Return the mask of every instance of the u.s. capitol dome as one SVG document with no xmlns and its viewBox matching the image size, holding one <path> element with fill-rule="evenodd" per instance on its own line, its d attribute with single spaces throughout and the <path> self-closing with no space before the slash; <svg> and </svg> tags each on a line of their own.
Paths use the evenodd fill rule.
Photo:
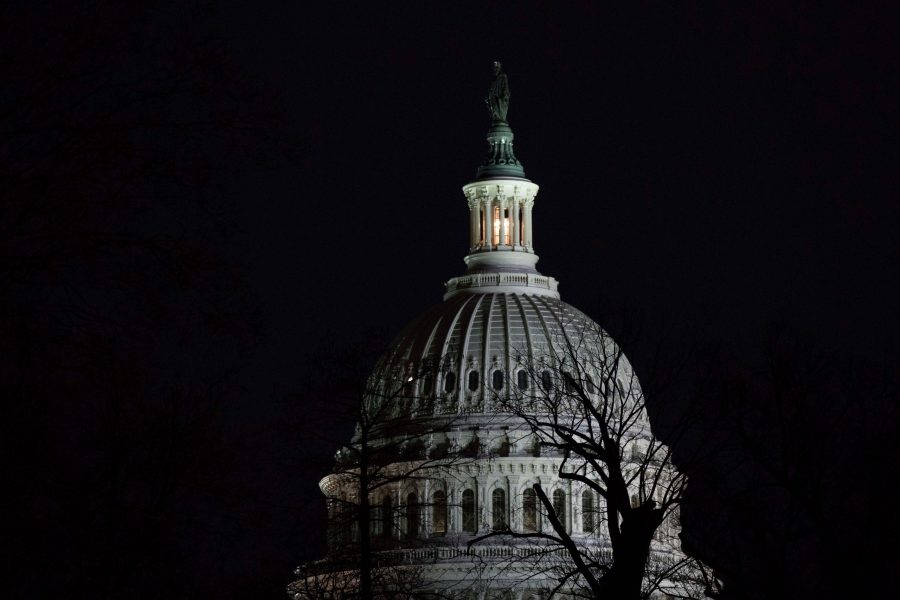
<svg viewBox="0 0 900 600">
<path fill-rule="evenodd" d="M 555 517 L 574 542 L 596 558 L 610 552 L 603 498 L 588 486 L 560 475 L 565 459 L 537 430 L 529 416 L 536 395 L 550 396 L 576 379 L 586 394 L 640 398 L 640 383 L 615 341 L 585 314 L 560 300 L 557 280 L 538 272 L 534 240 L 534 208 L 539 186 L 528 179 L 513 150 L 513 133 L 506 121 L 505 105 L 495 100 L 488 140 L 489 155 L 463 190 L 469 210 L 467 272 L 446 282 L 443 301 L 413 320 L 396 338 L 375 367 L 360 403 L 360 421 L 352 441 L 337 454 L 335 471 L 320 481 L 329 509 L 328 558 L 300 568 L 288 592 L 294 599 L 350 596 L 359 588 L 362 568 L 368 572 L 366 583 L 374 597 L 540 598 L 573 590 L 560 583 L 558 566 L 567 560 L 566 551 L 539 536 L 554 533 L 549 518 L 535 494 L 536 483 L 552 503 Z M 642 404 L 628 424 L 625 466 L 654 442 Z M 652 551 L 665 565 L 680 561 L 677 524 L 668 520 L 654 538 Z M 572 413 L 572 428 L 590 428 L 589 419 Z M 641 501 L 635 488 L 631 498 Z"/>
</svg>

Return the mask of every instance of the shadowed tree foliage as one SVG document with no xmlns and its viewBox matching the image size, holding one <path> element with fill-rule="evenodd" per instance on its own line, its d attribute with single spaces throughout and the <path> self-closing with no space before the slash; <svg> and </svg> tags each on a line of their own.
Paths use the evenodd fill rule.
<svg viewBox="0 0 900 600">
<path fill-rule="evenodd" d="M 895 546 L 897 487 L 886 483 L 900 477 L 897 422 L 898 382 L 896 364 L 886 353 L 881 361 L 867 362 L 859 358 L 855 347 L 834 348 L 828 339 L 798 331 L 781 320 L 774 322 L 763 335 L 762 351 L 755 358 L 736 360 L 725 356 L 719 371 L 718 392 L 711 401 L 725 408 L 725 413 L 706 423 L 710 435 L 721 439 L 723 450 L 697 470 L 697 479 L 704 482 L 685 518 L 691 535 L 689 541 L 726 582 L 724 598 L 829 597 L 879 596 L 893 586 L 892 576 L 900 560 Z"/>
</svg>

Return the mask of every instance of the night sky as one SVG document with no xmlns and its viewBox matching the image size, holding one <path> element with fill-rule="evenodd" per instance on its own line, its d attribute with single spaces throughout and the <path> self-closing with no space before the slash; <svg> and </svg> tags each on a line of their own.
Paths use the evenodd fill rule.
<svg viewBox="0 0 900 600">
<path fill-rule="evenodd" d="M 895 440 L 900 232 L 896 9 L 874 5 L 858 8 L 658 5 L 610 9 L 586 2 L 390 3 L 365 9 L 349 4 L 188 3 L 141 9 L 94 2 L 0 10 L 3 88 L 0 92 L 0 195 L 4 195 L 3 380 L 12 434 L 18 547 L 14 597 L 279 597 L 298 561 L 319 555 L 324 504 L 316 486 L 332 448 L 309 432 L 341 368 L 322 368 L 321 358 L 381 343 L 442 297 L 443 282 L 464 272 L 469 216 L 462 190 L 484 157 L 489 116 L 483 102 L 495 58 L 502 61 L 511 89 L 509 120 L 527 176 L 541 186 L 534 213 L 538 270 L 559 280 L 562 298 L 612 328 L 626 314 L 641 321 L 642 335 L 628 350 L 640 376 L 661 355 L 682 358 L 688 347 L 714 348 L 717 389 L 704 397 L 706 415 L 716 413 L 735 378 L 760 376 L 766 369 L 766 336 L 774 329 L 792 331 L 791 364 L 825 363 L 816 400 L 799 466 L 813 454 L 853 477 L 820 479 L 821 508 L 813 512 L 837 526 L 835 540 L 874 563 L 861 586 L 876 594 L 899 558 L 865 537 L 897 528 Z M 829 593 L 811 582 L 836 566 L 820 553 L 823 522 L 812 520 L 810 536 L 788 552 L 784 565 L 808 564 L 808 570 L 779 573 L 751 555 L 771 549 L 771 539 L 725 542 L 745 552 L 731 597 L 778 597 L 747 582 L 770 578 L 796 598 Z M 725 461 L 695 475 L 697 495 L 729 487 L 711 482 Z M 714 561 L 727 535 L 696 542 Z M 715 517 L 722 522 L 753 511 L 736 504 Z M 353 428 L 346 422 L 336 424 L 336 440 Z M 859 485 L 869 468 L 880 483 Z M 711 493 L 698 506 L 723 503 Z"/>
</svg>

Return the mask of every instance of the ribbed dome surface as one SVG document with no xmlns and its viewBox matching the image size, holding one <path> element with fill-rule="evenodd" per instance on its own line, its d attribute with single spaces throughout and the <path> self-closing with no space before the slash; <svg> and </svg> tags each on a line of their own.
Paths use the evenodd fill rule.
<svg viewBox="0 0 900 600">
<path fill-rule="evenodd" d="M 466 294 L 453 297 L 427 311 L 415 320 L 397 337 L 375 373 L 386 382 L 402 380 L 410 381 L 405 397 L 415 399 L 415 404 L 406 406 L 420 416 L 437 414 L 497 412 L 491 401 L 514 393 L 520 383 L 527 386 L 545 367 L 557 374 L 559 362 L 577 359 L 583 374 L 598 383 L 610 375 L 599 370 L 615 358 L 616 350 L 611 338 L 583 313 L 560 300 L 546 296 L 514 293 L 492 293 L 488 294 Z M 618 365 L 619 377 L 630 377 L 630 367 L 622 359 Z"/>
</svg>

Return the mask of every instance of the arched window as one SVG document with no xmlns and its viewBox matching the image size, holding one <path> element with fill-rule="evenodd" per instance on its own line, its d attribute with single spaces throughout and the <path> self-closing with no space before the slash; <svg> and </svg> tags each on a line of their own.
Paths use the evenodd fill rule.
<svg viewBox="0 0 900 600">
<path fill-rule="evenodd" d="M 418 405 L 417 410 L 422 413 L 427 414 L 432 413 L 434 409 L 433 396 L 433 389 L 434 377 L 432 372 L 427 372 L 422 379 L 420 386 L 420 391 L 418 399 Z"/>
<path fill-rule="evenodd" d="M 504 490 L 500 489 L 495 489 L 492 493 L 492 527 L 494 531 L 501 531 L 507 529 L 506 495 Z"/>
<path fill-rule="evenodd" d="M 407 537 L 412 538 L 417 536 L 419 531 L 420 518 L 418 498 L 415 493 L 411 493 L 407 496 L 406 517 L 406 533 Z"/>
<path fill-rule="evenodd" d="M 393 532 L 393 519 L 392 500 L 389 495 L 383 498 L 381 505 L 381 536 L 386 539 L 391 539 Z"/>
<path fill-rule="evenodd" d="M 529 386 L 529 381 L 528 372 L 524 369 L 522 369 L 517 372 L 517 385 L 520 390 L 527 390 Z"/>
<path fill-rule="evenodd" d="M 452 371 L 448 371 L 444 377 L 444 390 L 446 393 L 450 393 L 454 391 L 456 382 L 455 379 L 455 373 Z"/>
<path fill-rule="evenodd" d="M 553 499 L 552 501 L 554 512 L 562 525 L 566 529 L 566 502 L 565 493 L 560 489 L 556 489 L 553 493 Z"/>
<path fill-rule="evenodd" d="M 479 372 L 476 370 L 471 370 L 468 375 L 468 389 L 473 392 L 478 390 L 480 382 L 479 376 Z"/>
<path fill-rule="evenodd" d="M 550 371 L 545 369 L 541 374 L 541 380 L 542 386 L 545 392 L 549 392 L 553 389 L 553 384 L 552 375 Z"/>
<path fill-rule="evenodd" d="M 576 394 L 578 389 L 578 383 L 575 379 L 574 375 L 570 372 L 564 371 L 562 374 L 564 382 L 565 389 L 568 394 Z"/>
<path fill-rule="evenodd" d="M 462 510 L 462 526 L 464 532 L 474 533 L 476 530 L 475 503 L 475 496 L 474 491 L 470 489 L 465 489 L 462 494 L 462 500 L 461 504 Z"/>
<path fill-rule="evenodd" d="M 445 492 L 439 490 L 434 492 L 432 499 L 432 521 L 433 533 L 439 535 L 445 534 L 447 530 L 447 501 Z"/>
<path fill-rule="evenodd" d="M 582 494 L 582 531 L 586 533 L 590 533 L 594 532 L 595 526 L 595 513 L 594 496 L 593 492 L 589 490 L 585 490 Z"/>
<path fill-rule="evenodd" d="M 526 488 L 523 493 L 523 530 L 526 532 L 535 532 L 538 530 L 537 511 L 537 501 L 536 492 L 531 488 Z"/>
<path fill-rule="evenodd" d="M 504 383 L 504 373 L 500 370 L 495 370 L 492 374 L 492 386 L 494 390 L 499 391 L 503 389 Z"/>
</svg>

